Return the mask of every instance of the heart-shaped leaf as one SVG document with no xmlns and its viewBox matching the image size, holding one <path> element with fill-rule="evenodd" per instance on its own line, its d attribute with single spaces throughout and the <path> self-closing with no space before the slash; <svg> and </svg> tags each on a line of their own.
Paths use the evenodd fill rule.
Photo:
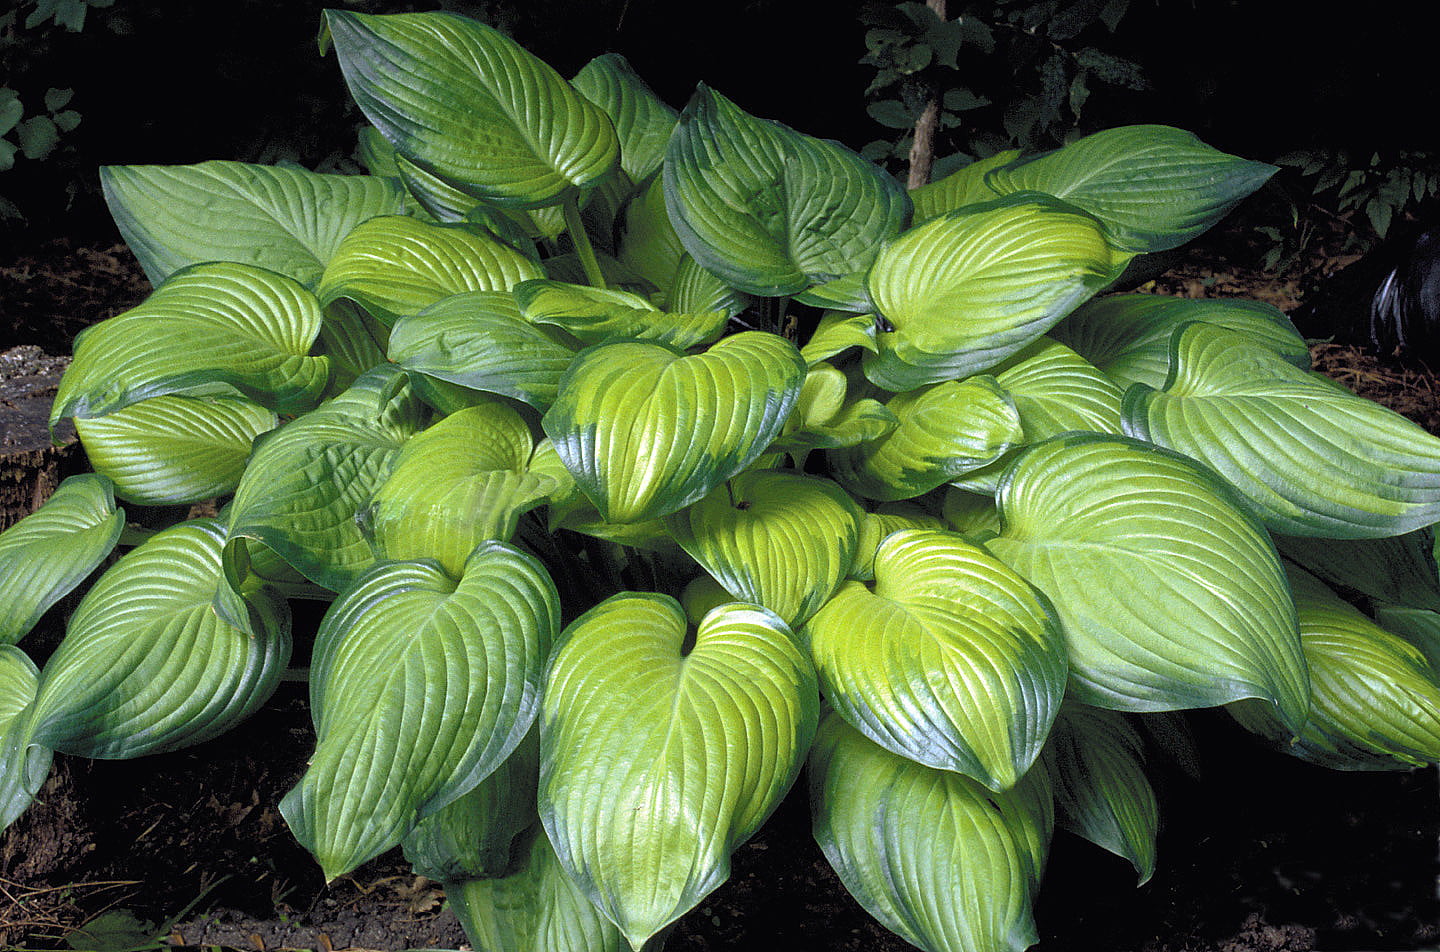
<svg viewBox="0 0 1440 952">
<path fill-rule="evenodd" d="M 1440 681 L 1420 650 L 1381 628 L 1307 572 L 1291 567 L 1289 574 L 1299 618 L 1300 633 L 1312 686 L 1310 718 L 1295 739 L 1266 706 L 1247 701 L 1231 705 L 1230 711 L 1243 726 L 1270 739 L 1280 750 L 1302 759 L 1341 770 L 1407 769 L 1440 761 Z"/>
<path fill-rule="evenodd" d="M 1020 952 L 1038 941 L 1032 910 L 1054 825 L 1043 771 L 1032 771 L 1018 788 L 996 794 L 960 774 L 925 767 L 878 747 L 832 713 L 822 721 L 809 762 L 810 793 L 815 839 L 850 894 L 886 927 L 925 952 Z"/>
<path fill-rule="evenodd" d="M 682 350 L 716 341 L 724 332 L 730 316 L 724 309 L 691 314 L 666 313 L 641 296 L 622 291 L 598 289 L 542 279 L 525 282 L 514 288 L 515 297 L 526 319 L 533 323 L 559 326 L 587 345 L 627 339 L 658 341 Z"/>
<path fill-rule="evenodd" d="M 549 67 L 498 30 L 464 17 L 438 12 L 378 16 L 327 9 L 326 24 L 352 96 L 368 119 L 395 145 L 398 152 L 421 168 L 489 202 L 506 207 L 529 208 L 558 203 L 570 192 L 596 185 L 618 164 L 618 144 L 610 120 Z"/>
<path fill-rule="evenodd" d="M 845 576 L 853 560 L 862 514 L 857 504 L 837 485 L 825 479 L 778 471 L 750 471 L 737 476 L 696 503 L 666 520 L 677 542 L 737 600 L 759 604 L 771 610 L 792 627 L 801 624 L 827 600 Z"/>
<path fill-rule="evenodd" d="M 900 421 L 893 430 L 873 440 L 828 455 L 836 479 L 850 491 L 870 499 L 889 501 L 913 498 L 997 460 L 1006 450 L 1022 440 L 1023 431 L 1017 406 L 992 377 L 988 375 L 941 383 L 892 396 L 884 407 Z"/>
<path fill-rule="evenodd" d="M 1280 310 L 1262 302 L 1239 299 L 1188 299 L 1152 294 L 1123 294 L 1106 296 L 1086 303 L 1051 330 L 1051 335 L 1076 351 L 1123 387 L 1139 382 L 1158 389 L 1164 387 L 1170 364 L 1170 339 L 1177 326 L 1193 321 L 1214 324 L 1242 333 L 1302 370 L 1310 369 L 1311 355 L 1304 339 Z"/>
<path fill-rule="evenodd" d="M 818 699 L 814 670 L 781 619 L 760 607 L 734 603 L 713 610 L 702 622 L 687 652 L 687 622 L 679 604 L 667 596 L 621 593 L 584 614 L 566 629 L 548 668 L 541 727 L 540 814 L 561 863 L 582 890 L 636 947 L 695 905 L 728 877 L 730 853 L 758 829 L 795 779 L 816 727 Z"/>
<path fill-rule="evenodd" d="M 1172 339 L 1172 365 L 1164 390 L 1137 385 L 1126 392 L 1123 411 L 1126 433 L 1170 448 L 1207 464 L 1234 486 L 1271 530 L 1291 535 L 1354 539 L 1398 535 L 1440 520 L 1440 440 L 1398 414 L 1295 367 L 1233 330 L 1198 322 L 1177 328 Z"/>
<path fill-rule="evenodd" d="M 983 550 L 948 531 L 906 529 L 889 534 L 875 555 L 873 586 L 848 581 L 810 620 L 802 631 L 819 672 L 826 698 L 845 719 L 876 743 L 918 763 L 965 774 L 996 791 L 1013 787 L 1039 754 L 1064 692 L 1066 680 L 1065 649 L 1053 609 L 1025 580 Z"/>
<path fill-rule="evenodd" d="M 1276 167 L 1219 152 L 1186 131 L 1162 125 L 1135 125 L 1103 130 L 1036 158 L 995 169 L 986 178 L 986 185 L 1002 193 L 1037 191 L 1055 195 L 1099 218 L 1115 248 L 1131 252 L 1153 252 L 1176 247 L 1202 233 L 1263 184 L 1277 171 Z"/>
<path fill-rule="evenodd" d="M 333 591 L 341 591 L 374 561 L 373 553 L 356 522 L 356 514 L 371 503 L 375 491 L 386 479 L 404 442 L 418 430 L 422 408 L 399 370 L 387 365 L 364 375 L 346 392 L 261 439 L 238 487 L 230 511 L 231 545 L 244 545 L 244 539 L 257 539 L 314 582 Z"/>
<path fill-rule="evenodd" d="M 480 952 L 630 952 L 633 948 L 615 924 L 605 917 L 574 883 L 559 862 L 550 842 L 538 823 L 528 832 L 516 870 L 505 876 L 447 884 L 446 894 L 472 945 Z M 641 948 L 642 952 L 660 952 L 665 931 Z"/>
<path fill-rule="evenodd" d="M 39 681 L 39 672 L 26 654 L 14 645 L 0 643 L 0 832 L 9 826 L 32 802 L 49 773 L 53 757 L 50 749 L 30 742 L 26 713 L 34 699 Z"/>
<path fill-rule="evenodd" d="M 508 291 L 518 283 L 543 276 L 543 269 L 529 258 L 470 226 L 430 224 L 405 216 L 376 217 L 356 227 L 337 248 L 316 291 L 321 303 L 328 308 L 339 300 L 351 300 L 389 328 L 402 316 L 412 315 L 445 298 L 470 291 Z"/>
<path fill-rule="evenodd" d="M 197 398 L 177 395 L 151 397 L 101 417 L 76 419 L 76 429 L 92 467 L 113 481 L 116 494 L 126 501 L 150 505 L 187 504 L 228 494 L 237 487 L 256 438 L 278 426 L 276 413 L 240 397 Z"/>
<path fill-rule="evenodd" d="M 363 574 L 329 609 L 317 635 L 311 670 L 311 703 L 318 745 L 303 778 L 283 799 L 279 809 L 299 841 L 311 851 L 330 880 L 394 846 L 420 821 L 474 787 L 505 760 L 525 736 L 537 714 L 543 665 L 559 622 L 558 594 L 538 560 L 502 543 L 490 542 L 476 548 L 457 583 L 429 562 L 386 562 Z"/>
<path fill-rule="evenodd" d="M 238 593 L 259 623 L 253 636 L 224 622 L 210 608 L 218 587 L 223 584 L 221 556 L 226 534 L 219 521 L 206 519 L 184 523 L 154 535 L 115 564 L 91 588 L 71 618 L 65 638 L 45 666 L 31 715 L 32 741 L 62 752 L 95 758 L 127 758 L 178 749 L 218 736 L 258 708 L 273 693 L 292 653 L 288 604 L 249 583 Z"/>
<path fill-rule="evenodd" d="M 1110 250 L 1096 222 L 1074 209 L 1039 196 L 1018 197 L 960 209 L 914 228 L 884 246 L 869 273 L 866 286 L 871 298 L 892 329 L 877 334 L 879 353 L 865 358 L 865 374 L 877 385 L 896 392 L 963 377 L 992 367 L 1029 344 L 1116 276 Z"/>
<path fill-rule="evenodd" d="M 111 213 L 127 245 L 136 255 L 150 282 L 158 287 L 176 271 L 201 262 L 227 261 L 256 265 L 288 276 L 313 289 L 338 244 L 359 223 L 376 216 L 402 213 L 403 193 L 393 182 L 377 177 L 313 173 L 296 167 L 274 167 L 226 161 L 209 161 L 187 166 L 110 166 L 100 168 L 101 185 Z"/>
<path fill-rule="evenodd" d="M 1133 864 L 1142 885 L 1154 875 L 1159 814 L 1155 794 L 1144 771 L 1143 741 L 1120 713 L 1078 704 L 1066 704 L 1058 715 L 1042 758 L 1053 780 L 1058 824 Z"/>
<path fill-rule="evenodd" d="M 746 332 L 726 338 L 702 354 L 687 356 L 667 346 L 645 342 L 623 342 L 597 346 L 582 352 L 562 378 L 559 397 L 543 419 L 544 428 L 576 482 L 607 522 L 637 522 L 678 511 L 750 465 L 779 434 L 799 395 L 806 371 L 797 349 L 782 337 L 761 332 Z"/>
<path fill-rule="evenodd" d="M 556 486 L 554 478 L 529 470 L 534 447 L 529 427 L 514 409 L 494 399 L 448 416 L 405 442 L 386 481 L 376 490 L 370 517 L 376 551 L 382 560 L 433 558 L 450 574 L 458 578 L 470 553 L 485 539 L 510 540 L 520 515 L 541 503 Z"/>
<path fill-rule="evenodd" d="M 389 359 L 409 370 L 473 390 L 509 396 L 543 410 L 555 401 L 561 377 L 575 357 L 575 351 L 560 340 L 560 334 L 527 322 L 510 294 L 495 292 L 476 292 L 449 297 L 415 315 L 399 319 L 390 335 Z"/>
<path fill-rule="evenodd" d="M 780 124 L 751 116 L 702 83 L 682 114 L 668 145 L 663 173 L 668 215 L 689 255 L 727 283 L 748 293 L 770 296 L 791 295 L 821 281 L 864 270 L 873 259 L 880 242 L 899 232 L 910 212 L 909 201 L 896 181 L 836 142 L 811 138 Z"/>
<path fill-rule="evenodd" d="M 1191 459 L 1124 437 L 1084 434 L 1058 437 L 1022 451 L 1002 480 L 996 496 L 1004 529 L 985 546 L 1049 596 L 1060 616 L 1070 659 L 1070 689 L 1073 699 L 1099 707 L 1138 712 L 1213 706 L 1252 696 L 1270 701 L 1293 731 L 1305 722 L 1309 691 L 1288 585 L 1271 540 L 1228 485 Z"/>
<path fill-rule="evenodd" d="M 536 798 L 539 770 L 539 731 L 533 727 L 514 751 L 491 773 L 469 791 L 420 821 L 402 840 L 403 853 L 417 875 L 449 884 L 471 879 L 501 877 L 513 868 L 528 848 L 526 833 L 537 826 Z"/>
<path fill-rule="evenodd" d="M 270 271 L 231 262 L 195 265 L 173 276 L 136 308 L 87 328 L 76 340 L 74 359 L 62 378 L 51 412 L 51 427 L 61 418 L 101 416 L 153 396 L 202 390 L 214 393 L 220 384 L 233 388 L 257 403 L 281 413 L 303 412 L 315 406 L 328 381 L 328 359 L 307 355 L 321 327 L 322 315 L 313 295 L 291 279 Z"/>
<path fill-rule="evenodd" d="M 610 53 L 592 59 L 571 81 L 576 90 L 604 111 L 611 120 L 620 145 L 620 165 L 632 182 L 642 182 L 659 170 L 665 154 L 666 146 L 677 121 L 677 112 L 658 97 L 620 54 Z"/>
<path fill-rule="evenodd" d="M 67 478 L 38 510 L 0 533 L 0 644 L 15 644 L 30 631 L 48 609 L 77 586 L 106 558 L 118 542 L 125 523 L 125 513 L 116 507 L 112 484 L 102 475 L 86 474 Z"/>
<path fill-rule="evenodd" d="M 992 201 L 1001 194 L 986 183 L 986 177 L 992 170 L 1006 166 L 1020 156 L 1019 150 L 1004 150 L 973 162 L 939 180 L 911 190 L 910 194 L 915 210 L 915 222 L 919 224 L 965 206 Z"/>
</svg>

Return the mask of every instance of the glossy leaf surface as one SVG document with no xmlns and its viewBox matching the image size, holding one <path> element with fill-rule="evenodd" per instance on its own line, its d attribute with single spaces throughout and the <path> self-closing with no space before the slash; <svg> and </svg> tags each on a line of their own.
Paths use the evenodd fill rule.
<svg viewBox="0 0 1440 952">
<path fill-rule="evenodd" d="M 728 312 L 719 310 L 688 314 L 678 314 L 661 311 L 641 296 L 623 291 L 605 290 L 547 280 L 526 281 L 513 290 L 525 318 L 533 323 L 553 325 L 564 329 L 585 344 L 592 345 L 618 340 L 649 340 L 664 343 L 683 350 L 697 345 L 713 343 L 722 335 L 728 322 Z"/>
<path fill-rule="evenodd" d="M 53 756 L 49 749 L 30 742 L 26 712 L 35 696 L 39 681 L 39 674 L 33 662 L 18 648 L 9 644 L 0 644 L 0 832 L 9 826 L 29 805 L 48 776 Z"/>
<path fill-rule="evenodd" d="M 793 783 L 816 727 L 818 699 L 814 670 L 779 617 L 756 606 L 734 603 L 714 609 L 701 623 L 692 648 L 686 652 L 686 620 L 680 605 L 666 596 L 621 593 L 593 608 L 568 627 L 550 663 L 541 724 L 542 757 L 539 801 L 541 817 L 562 864 L 583 891 L 636 947 L 689 909 L 728 877 L 730 853 L 753 834 Z"/>
<path fill-rule="evenodd" d="M 620 54 L 610 53 L 595 58 L 585 65 L 570 82 L 576 90 L 604 111 L 611 120 L 620 144 L 620 164 L 632 182 L 641 182 L 658 170 L 664 158 L 666 147 L 678 117 L 677 111 L 663 102 L 634 70 L 628 61 Z"/>
<path fill-rule="evenodd" d="M 506 545 L 490 542 L 475 550 L 458 582 L 426 562 L 386 562 L 363 574 L 329 609 L 317 636 L 311 670 L 311 703 L 318 745 L 303 778 L 281 801 L 280 810 L 299 841 L 311 851 L 330 880 L 396 844 L 417 822 L 458 798 L 498 767 L 522 740 L 537 714 L 543 665 L 559 622 L 558 594 L 538 560 Z"/>
</svg>

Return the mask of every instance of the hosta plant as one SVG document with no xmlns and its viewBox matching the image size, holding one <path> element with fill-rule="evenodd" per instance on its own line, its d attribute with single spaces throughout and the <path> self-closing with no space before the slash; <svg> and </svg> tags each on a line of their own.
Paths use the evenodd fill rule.
<svg viewBox="0 0 1440 952">
<path fill-rule="evenodd" d="M 883 924 L 924 950 L 1018 950 L 1036 939 L 1032 910 L 1056 823 L 1153 872 L 1158 808 L 1145 763 L 1177 735 L 1172 712 L 1228 705 L 1237 722 L 1286 753 L 1344 769 L 1402 769 L 1440 759 L 1440 596 L 1430 526 L 1440 519 L 1440 439 L 1311 372 L 1305 342 L 1273 307 L 1114 292 L 1132 261 L 1190 241 L 1273 172 L 1160 125 L 1112 129 L 1040 156 L 1000 155 L 909 193 L 843 146 L 757 117 L 703 84 L 677 113 L 616 56 L 598 57 L 568 82 L 496 30 L 453 15 L 328 12 L 323 36 L 372 127 L 362 139 L 370 175 L 339 176 L 229 162 L 104 168 L 101 179 L 118 225 L 157 289 L 149 300 L 83 333 L 53 405 L 53 423 L 72 419 L 95 473 L 70 479 L 42 509 L 0 537 L 0 806 L 9 823 L 43 783 L 52 753 L 129 758 L 214 738 L 262 705 L 286 671 L 308 675 L 317 749 L 279 810 L 330 879 L 398 846 L 421 873 L 442 880 L 476 947 L 499 952 L 659 948 L 674 923 L 728 877 L 730 858 L 805 772 L 817 840 L 848 890 Z M 22 641 L 44 612 L 103 566 L 40 668 Z M 328 603 L 317 629 L 291 630 L 295 599 Z M 208 499 L 213 514 L 165 525 L 166 516 Z"/>
</svg>

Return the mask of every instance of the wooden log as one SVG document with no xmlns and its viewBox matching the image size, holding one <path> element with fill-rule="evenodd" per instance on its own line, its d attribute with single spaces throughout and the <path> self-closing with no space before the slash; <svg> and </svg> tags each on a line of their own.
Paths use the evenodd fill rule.
<svg viewBox="0 0 1440 952">
<path fill-rule="evenodd" d="M 72 426 L 67 420 L 57 429 L 53 439 L 48 426 L 48 415 L 61 376 L 69 358 L 52 357 L 33 346 L 20 346 L 0 353 L 0 532 L 34 511 L 44 502 L 64 478 L 84 470 L 83 455 Z"/>
</svg>

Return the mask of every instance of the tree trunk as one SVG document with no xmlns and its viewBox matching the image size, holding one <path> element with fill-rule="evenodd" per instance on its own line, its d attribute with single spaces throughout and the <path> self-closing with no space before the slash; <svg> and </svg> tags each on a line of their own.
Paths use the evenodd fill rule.
<svg viewBox="0 0 1440 952">
<path fill-rule="evenodd" d="M 934 140 L 939 124 L 940 102 L 940 91 L 932 87 L 925 107 L 915 126 L 909 158 L 908 188 L 913 189 L 929 184 L 934 160 Z M 946 0 L 927 0 L 927 5 L 942 21 L 946 19 Z"/>
<path fill-rule="evenodd" d="M 17 347 L 0 354 L 0 532 L 36 510 L 66 477 L 80 471 L 82 459 L 73 429 L 68 420 L 57 430 L 53 444 L 48 426 L 48 416 L 65 361 L 48 357 L 34 347 Z"/>
</svg>

